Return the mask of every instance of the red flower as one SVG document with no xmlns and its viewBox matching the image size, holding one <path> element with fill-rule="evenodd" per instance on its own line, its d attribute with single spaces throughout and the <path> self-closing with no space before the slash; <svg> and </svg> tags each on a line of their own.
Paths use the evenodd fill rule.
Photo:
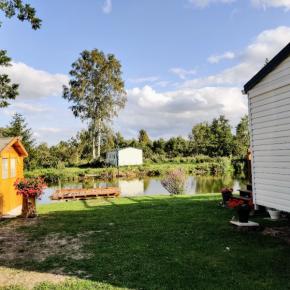
<svg viewBox="0 0 290 290">
<path fill-rule="evenodd" d="M 40 197 L 42 194 L 44 189 L 47 187 L 42 178 L 38 177 L 39 178 L 20 179 L 16 180 L 16 181 L 14 184 L 14 186 L 18 194 L 28 197 Z"/>
</svg>

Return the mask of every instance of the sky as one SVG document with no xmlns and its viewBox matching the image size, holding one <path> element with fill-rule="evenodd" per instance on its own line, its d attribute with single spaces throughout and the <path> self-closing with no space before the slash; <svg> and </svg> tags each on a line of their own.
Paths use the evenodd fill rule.
<svg viewBox="0 0 290 290">
<path fill-rule="evenodd" d="M 247 113 L 247 97 L 242 94 L 243 85 L 265 64 L 265 60 L 274 57 L 290 40 L 290 0 L 82 0 L 51 0 L 47 1 L 30 0 L 31 5 L 36 8 L 37 14 L 43 21 L 41 29 L 37 31 L 32 30 L 29 23 L 22 23 L 15 19 L 6 19 L 0 13 L 0 21 L 4 22 L 0 30 L 0 49 L 6 49 L 14 64 L 8 68 L 0 68 L 0 73 L 7 73 L 15 83 L 20 84 L 20 94 L 9 107 L 0 109 L 0 127 L 7 126 L 15 112 L 23 114 L 32 130 L 38 143 L 45 142 L 51 145 L 76 135 L 86 124 L 75 118 L 69 108 L 71 104 L 62 98 L 62 87 L 70 81 L 68 74 L 72 64 L 83 50 L 96 48 L 107 53 L 113 53 L 120 60 L 128 98 L 126 106 L 113 121 L 112 126 L 115 131 L 119 131 L 127 138 L 136 138 L 140 129 L 146 129 L 152 139 L 176 136 L 188 136 L 193 125 L 205 121 L 210 121 L 221 114 L 226 115 L 234 129 L 241 117 Z"/>
</svg>

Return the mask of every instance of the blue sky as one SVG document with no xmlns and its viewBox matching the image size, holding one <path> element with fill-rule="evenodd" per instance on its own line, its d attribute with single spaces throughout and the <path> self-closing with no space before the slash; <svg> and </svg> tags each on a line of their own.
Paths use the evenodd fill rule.
<svg viewBox="0 0 290 290">
<path fill-rule="evenodd" d="M 12 79 L 20 84 L 20 96 L 7 109 L 1 109 L 0 126 L 7 125 L 13 113 L 18 112 L 23 114 L 34 131 L 37 141 L 53 144 L 62 139 L 68 139 L 86 125 L 73 117 L 68 108 L 69 104 L 61 98 L 62 84 L 66 84 L 71 64 L 82 50 L 97 48 L 107 53 L 114 53 L 123 65 L 123 75 L 128 93 L 128 102 L 126 107 L 112 125 L 127 137 L 136 137 L 139 129 L 145 128 L 153 138 L 177 135 L 187 136 L 192 126 L 198 122 L 210 119 L 224 113 L 234 126 L 247 109 L 246 97 L 241 94 L 242 85 L 264 64 L 266 58 L 271 58 L 290 41 L 290 0 L 126 0 L 42 1 L 36 0 L 30 2 L 37 10 L 39 17 L 44 21 L 40 31 L 33 31 L 27 22 L 23 24 L 16 20 L 5 20 L 0 30 L 0 47 L 7 50 L 13 59 L 13 67 L 0 69 L 10 75 Z"/>
</svg>

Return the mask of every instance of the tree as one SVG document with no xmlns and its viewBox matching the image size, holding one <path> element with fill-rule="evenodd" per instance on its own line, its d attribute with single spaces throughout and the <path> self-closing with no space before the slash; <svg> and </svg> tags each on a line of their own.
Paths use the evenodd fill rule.
<svg viewBox="0 0 290 290">
<path fill-rule="evenodd" d="M 210 156 L 215 156 L 213 157 L 222 156 L 230 156 L 233 152 L 234 144 L 233 140 L 234 141 L 229 120 L 226 119 L 225 116 L 221 115 L 213 120 L 211 126 L 210 125 L 211 137 L 211 150 L 209 153 Z"/>
<path fill-rule="evenodd" d="M 8 75 L 4 74 L 0 74 L 0 108 L 3 107 L 7 107 L 9 104 L 8 100 L 12 100 L 15 99 L 18 94 L 18 85 L 13 83 L 11 83 L 11 80 Z M 7 67 L 11 65 L 10 63 L 11 59 L 6 55 L 6 51 L 2 50 L 0 50 L 0 67 L 2 66 Z"/>
<path fill-rule="evenodd" d="M 11 18 L 15 16 L 21 21 L 26 21 L 30 22 L 33 29 L 35 30 L 40 28 L 41 24 L 41 20 L 37 17 L 36 16 L 36 10 L 28 4 L 24 4 L 22 0 L 0 0 L 0 10 L 2 10 L 7 18 Z M 0 27 L 2 23 L 0 21 Z"/>
<path fill-rule="evenodd" d="M 165 153 L 165 147 L 166 143 L 164 139 L 163 138 L 159 138 L 161 139 L 155 140 L 153 142 L 152 149 L 155 154 L 162 155 Z"/>
<path fill-rule="evenodd" d="M 202 123 L 200 123 L 196 125 L 192 128 L 192 131 L 190 137 L 189 136 L 192 150 L 191 151 L 196 154 L 208 155 L 210 151 L 211 141 L 211 129 L 210 125 L 206 122 Z"/>
<path fill-rule="evenodd" d="M 138 139 L 139 143 L 143 146 L 145 145 L 145 146 L 151 143 L 150 139 L 147 133 L 144 129 L 141 129 L 139 132 Z"/>
<path fill-rule="evenodd" d="M 124 108 L 126 101 L 126 93 L 124 87 L 124 83 L 121 76 L 121 64 L 113 54 L 106 55 L 101 51 L 95 49 L 91 51 L 86 50 L 82 52 L 80 57 L 72 65 L 72 69 L 69 74 L 71 78 L 69 82 L 69 86 L 64 86 L 63 94 L 63 98 L 74 104 L 70 107 L 75 117 L 79 117 L 83 121 L 89 121 L 92 132 L 91 137 L 92 143 L 93 159 L 99 158 L 101 152 L 100 148 L 101 144 L 101 134 L 106 122 L 110 122 L 118 113 L 120 109 Z M 95 152 L 97 139 L 97 154 Z"/>
<path fill-rule="evenodd" d="M 165 148 L 166 154 L 167 152 L 168 157 L 173 158 L 171 157 L 183 156 L 187 155 L 188 144 L 187 140 L 186 140 L 180 136 L 176 137 L 173 137 L 169 139 L 166 143 Z"/>
<path fill-rule="evenodd" d="M 243 157 L 245 157 L 247 153 L 248 149 L 250 145 L 249 123 L 248 117 L 246 114 L 244 117 L 242 117 L 236 128 L 235 143 L 235 155 Z"/>
<path fill-rule="evenodd" d="M 121 148 L 127 146 L 127 143 L 125 139 L 121 133 L 122 132 L 117 132 L 114 137 L 114 143 L 117 147 Z"/>
<path fill-rule="evenodd" d="M 3 11 L 5 16 L 8 18 L 15 16 L 21 21 L 26 21 L 30 22 L 33 29 L 39 29 L 41 25 L 41 20 L 36 17 L 36 13 L 35 9 L 28 4 L 24 4 L 22 0 L 0 0 L 0 11 Z M 11 80 L 7 74 L 0 74 L 0 108 L 5 107 L 9 105 L 9 100 L 15 99 L 18 94 L 18 85 L 11 82 Z M 0 67 L 6 67 L 11 65 L 11 59 L 7 56 L 7 52 L 4 50 L 0 50 Z M 2 24 L 0 21 L 0 26 Z"/>
<path fill-rule="evenodd" d="M 34 146 L 35 140 L 34 140 L 32 131 L 28 126 L 25 119 L 24 118 L 21 114 L 17 113 L 15 114 L 14 114 L 10 123 L 6 129 L 2 133 L 4 137 L 13 137 L 18 136 L 22 138 L 22 142 L 29 154 L 28 158 L 25 159 L 25 163 L 28 168 L 32 167 L 31 166 L 31 161 L 34 157 Z"/>
</svg>

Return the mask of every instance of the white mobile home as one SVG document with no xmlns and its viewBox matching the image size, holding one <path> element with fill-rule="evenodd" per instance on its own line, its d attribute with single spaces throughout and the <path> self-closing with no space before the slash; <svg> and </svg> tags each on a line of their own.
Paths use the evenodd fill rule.
<svg viewBox="0 0 290 290">
<path fill-rule="evenodd" d="M 255 204 L 290 212 L 290 43 L 281 51 L 256 74 L 244 87 L 244 92 L 248 95 L 252 158 L 252 176 L 253 198 Z"/>
<path fill-rule="evenodd" d="M 115 166 L 121 166 L 138 165 L 142 165 L 143 163 L 143 151 L 140 149 L 135 148 L 131 147 L 127 147 L 129 148 L 125 148 L 112 151 L 107 153 L 106 156 L 106 163 Z"/>
</svg>

